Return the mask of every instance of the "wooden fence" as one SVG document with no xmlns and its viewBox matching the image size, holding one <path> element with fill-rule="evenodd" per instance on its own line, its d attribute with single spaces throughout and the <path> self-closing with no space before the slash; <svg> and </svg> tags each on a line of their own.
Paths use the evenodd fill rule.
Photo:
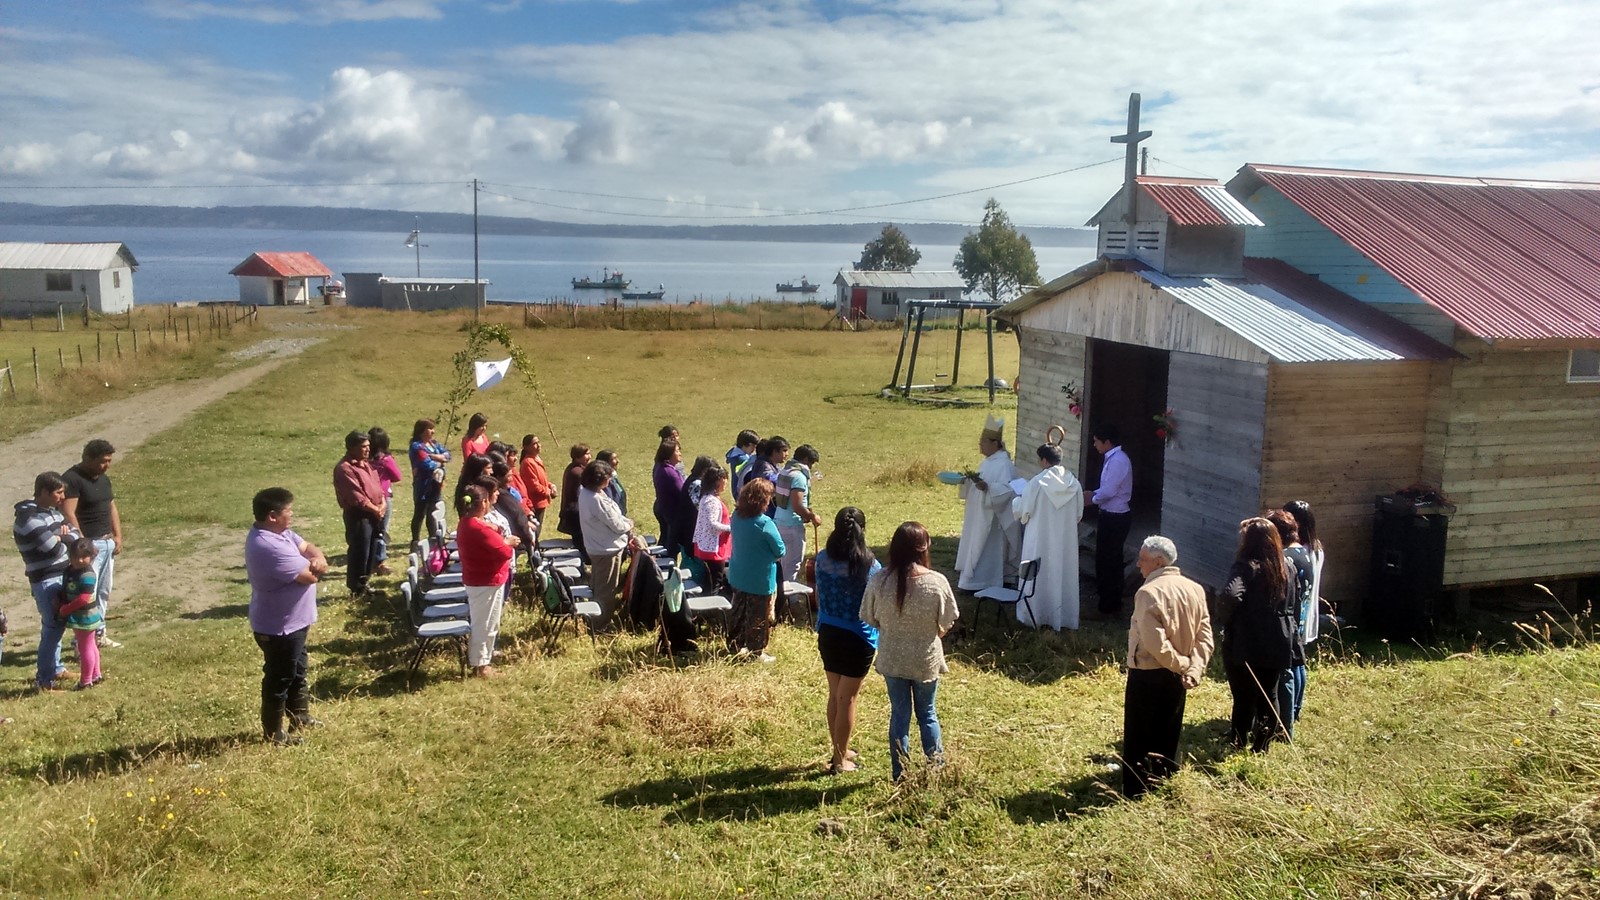
<svg viewBox="0 0 1600 900">
<path fill-rule="evenodd" d="M 68 345 L 56 343 L 54 367 L 47 347 L 42 357 L 38 346 L 31 346 L 20 364 L 26 376 L 29 369 L 35 394 L 43 392 L 45 377 L 59 377 L 70 370 L 112 364 L 193 346 L 196 341 L 230 336 L 236 328 L 257 328 L 260 314 L 256 306 L 217 305 L 182 309 L 176 306 L 142 306 L 123 315 L 106 316 L 80 323 L 76 314 L 69 320 L 60 309 L 54 317 L 27 316 L 25 330 L 57 333 L 80 332 L 84 339 Z M 0 396 L 18 400 L 17 366 L 10 357 L 0 360 Z M 23 330 L 22 320 L 0 318 L 0 332 Z"/>
</svg>

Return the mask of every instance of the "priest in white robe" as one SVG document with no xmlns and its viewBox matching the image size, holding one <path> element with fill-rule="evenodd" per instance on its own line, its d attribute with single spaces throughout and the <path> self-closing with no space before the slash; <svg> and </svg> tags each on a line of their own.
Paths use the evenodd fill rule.
<svg viewBox="0 0 1600 900">
<path fill-rule="evenodd" d="M 1083 490 L 1076 477 L 1061 465 L 1061 455 L 1058 449 L 1047 444 L 1038 449 L 1040 471 L 1028 483 L 1021 496 L 1014 501 L 1015 517 L 1022 526 L 1021 560 L 1039 559 L 1039 567 L 1034 591 L 1027 604 L 1018 603 L 1016 610 L 1018 621 L 1025 626 L 1075 629 L 1079 628 L 1079 526 L 1084 510 Z"/>
<path fill-rule="evenodd" d="M 1003 587 L 1008 577 L 1014 580 L 1020 551 L 1018 526 L 1013 514 L 1012 502 L 1017 495 L 1011 484 L 1017 477 L 1012 459 L 1003 442 L 1004 420 L 989 416 L 980 437 L 979 448 L 985 457 L 975 477 L 962 481 L 960 494 L 967 504 L 955 563 L 959 573 L 958 586 L 961 590 L 975 592 L 988 588 Z"/>
</svg>

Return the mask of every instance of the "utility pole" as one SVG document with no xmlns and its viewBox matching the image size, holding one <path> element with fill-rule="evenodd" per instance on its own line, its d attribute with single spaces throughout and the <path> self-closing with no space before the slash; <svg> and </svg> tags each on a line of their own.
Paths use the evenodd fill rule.
<svg viewBox="0 0 1600 900">
<path fill-rule="evenodd" d="M 472 183 L 473 191 L 473 196 L 474 280 L 474 324 L 479 321 L 481 307 L 483 300 L 483 292 L 479 272 L 479 236 L 478 203 L 479 180 L 474 178 Z"/>
</svg>

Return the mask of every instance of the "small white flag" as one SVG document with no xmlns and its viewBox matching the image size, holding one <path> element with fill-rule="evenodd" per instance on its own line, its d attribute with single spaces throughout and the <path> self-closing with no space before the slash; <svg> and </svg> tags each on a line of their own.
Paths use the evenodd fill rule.
<svg viewBox="0 0 1600 900">
<path fill-rule="evenodd" d="M 492 387 L 500 383 L 508 372 L 512 363 L 512 358 L 508 358 L 498 361 L 480 361 L 474 362 L 477 390 L 484 390 Z"/>
</svg>

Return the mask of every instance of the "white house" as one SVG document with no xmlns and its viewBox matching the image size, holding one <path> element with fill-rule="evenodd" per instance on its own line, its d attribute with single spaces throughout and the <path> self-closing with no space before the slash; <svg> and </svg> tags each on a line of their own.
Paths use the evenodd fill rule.
<svg viewBox="0 0 1600 900">
<path fill-rule="evenodd" d="M 310 302 L 312 293 L 308 285 L 310 278 L 321 278 L 324 284 L 332 277 L 332 272 L 309 252 L 256 252 L 229 272 L 239 278 L 239 303 L 246 305 L 304 305 Z"/>
<path fill-rule="evenodd" d="M 882 321 L 895 320 L 904 310 L 904 302 L 910 300 L 961 300 L 967 285 L 955 270 L 891 271 L 840 270 L 835 279 L 837 309 L 853 318 L 864 314 L 872 319 Z"/>
<path fill-rule="evenodd" d="M 134 303 L 132 275 L 138 264 L 125 244 L 117 242 L 78 243 L 0 242 L 0 315 L 56 314 L 62 308 L 69 313 L 81 312 L 87 302 L 90 312 L 106 314 L 127 312 Z"/>
</svg>

